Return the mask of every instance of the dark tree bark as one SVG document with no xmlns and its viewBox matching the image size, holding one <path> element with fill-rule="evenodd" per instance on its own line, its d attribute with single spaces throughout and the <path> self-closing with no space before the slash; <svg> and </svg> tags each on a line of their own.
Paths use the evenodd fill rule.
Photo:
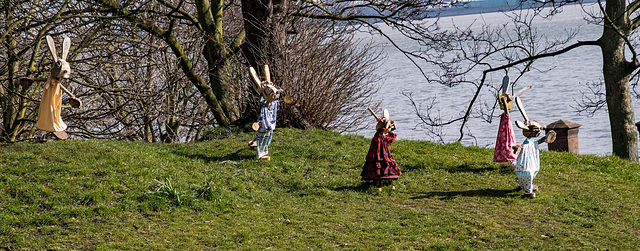
<svg viewBox="0 0 640 251">
<path fill-rule="evenodd" d="M 18 67 L 18 61 L 16 47 L 16 42 L 12 33 L 7 38 L 6 48 L 8 53 L 8 91 L 2 101 L 3 101 L 5 110 L 3 111 L 4 131 L 8 141 L 12 142 L 16 140 L 17 135 L 22 129 L 18 126 L 21 118 L 18 113 L 20 99 L 18 93 L 18 83 L 17 79 Z"/>
<path fill-rule="evenodd" d="M 224 70 L 228 63 L 229 57 L 229 50 L 225 44 L 223 34 L 223 18 L 224 0 L 195 0 L 198 14 L 198 18 L 203 27 L 207 40 L 204 47 L 203 54 L 208 64 L 210 86 L 211 86 L 217 99 L 220 101 L 221 107 L 230 122 L 237 120 L 240 116 L 240 109 L 239 100 L 235 97 L 237 93 L 231 85 L 225 81 L 223 74 Z"/>
<path fill-rule="evenodd" d="M 243 50 L 250 66 L 257 67 L 264 63 L 266 58 L 270 57 L 272 47 L 268 44 L 276 42 L 272 30 L 276 29 L 280 32 L 284 32 L 283 27 L 277 23 L 282 16 L 286 11 L 288 4 L 288 0 L 242 0 L 242 12 L 244 19 L 244 28 L 246 33 L 245 44 Z"/>
<path fill-rule="evenodd" d="M 631 99 L 629 81 L 631 74 L 637 67 L 636 62 L 628 62 L 625 58 L 625 38 L 627 38 L 631 30 L 629 16 L 627 12 L 626 0 L 608 0 L 605 8 L 606 16 L 610 17 L 605 19 L 605 24 L 600 42 L 603 58 L 603 68 L 604 80 L 606 88 L 606 98 L 609 115 L 613 146 L 613 153 L 619 157 L 636 161 L 638 158 L 638 142 L 637 133 L 634 120 L 634 113 Z"/>
<path fill-rule="evenodd" d="M 244 28 L 246 33 L 245 44 L 243 47 L 243 51 L 250 65 L 259 69 L 258 66 L 264 62 L 264 55 L 262 55 L 263 50 L 267 44 L 269 31 L 267 33 L 268 25 L 268 19 L 272 14 L 270 10 L 270 4 L 271 0 L 242 0 L 242 12 L 244 20 Z"/>
</svg>

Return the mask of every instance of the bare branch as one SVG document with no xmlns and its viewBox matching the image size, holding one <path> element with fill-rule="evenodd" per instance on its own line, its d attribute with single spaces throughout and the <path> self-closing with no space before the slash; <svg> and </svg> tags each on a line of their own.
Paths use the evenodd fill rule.
<svg viewBox="0 0 640 251">
<path fill-rule="evenodd" d="M 580 90 L 581 96 L 581 101 L 574 99 L 575 105 L 570 106 L 579 114 L 585 114 L 590 117 L 593 117 L 597 111 L 603 108 L 606 108 L 606 95 L 603 89 L 604 83 L 602 80 L 598 82 L 588 82 L 584 85 L 589 89 L 590 93 L 586 93 Z"/>
</svg>

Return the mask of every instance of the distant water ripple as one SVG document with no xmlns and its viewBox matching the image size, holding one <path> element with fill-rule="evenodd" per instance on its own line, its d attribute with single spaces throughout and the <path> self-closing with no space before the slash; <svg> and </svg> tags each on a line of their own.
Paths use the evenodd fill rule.
<svg viewBox="0 0 640 251">
<path fill-rule="evenodd" d="M 581 124 L 579 136 L 580 150 L 581 154 L 610 154 L 612 148 L 607 109 L 600 110 L 592 117 L 577 114 L 572 105 L 576 105 L 575 100 L 581 99 L 581 92 L 590 92 L 583 83 L 602 80 L 602 61 L 600 48 L 595 46 L 577 48 L 570 52 L 556 57 L 539 60 L 533 65 L 539 69 L 551 69 L 543 73 L 534 70 L 526 74 L 519 82 L 517 89 L 532 83 L 534 88 L 521 97 L 530 118 L 541 121 L 543 126 L 560 119 L 568 120 Z M 383 45 L 388 58 L 377 73 L 385 75 L 385 80 L 376 98 L 383 101 L 382 108 L 389 109 L 392 118 L 398 123 L 398 139 L 431 140 L 421 128 L 414 128 L 419 121 L 409 100 L 401 95 L 401 91 L 411 91 L 418 102 L 423 102 L 436 96 L 436 108 L 445 118 L 456 117 L 464 110 L 473 94 L 474 87 L 459 86 L 453 89 L 428 83 L 406 57 L 379 37 L 373 37 L 374 41 Z M 581 28 L 575 40 L 594 40 L 601 36 L 602 27 L 587 24 L 583 17 L 583 12 L 578 5 L 566 7 L 563 12 L 550 20 L 543 20 L 536 25 L 538 31 L 550 37 L 566 35 L 565 29 Z M 463 140 L 463 144 L 493 147 L 497 132 L 499 119 L 490 124 L 477 119 L 471 119 L 468 123 L 468 133 L 474 137 L 466 136 Z M 509 21 L 503 13 L 489 13 L 459 16 L 445 17 L 440 20 L 443 28 L 451 28 L 452 20 L 457 25 L 462 26 L 481 21 L 491 24 L 499 24 Z M 446 142 L 455 141 L 458 137 L 459 123 L 443 128 Z M 397 32 L 387 28 L 386 30 L 400 45 L 409 46 L 413 44 Z M 370 137 L 374 134 L 374 124 L 373 119 L 368 128 L 356 133 Z M 495 84 L 500 84 L 504 71 L 490 76 L 488 80 Z M 494 94 L 486 88 L 480 99 L 493 102 Z M 519 144 L 525 139 L 520 130 L 514 127 Z M 512 110 L 512 120 L 523 120 L 517 110 Z M 638 100 L 634 100 L 637 122 L 638 118 Z M 494 115 L 499 117 L 500 110 L 496 109 Z M 367 34 L 361 34 L 365 39 Z M 541 147 L 546 150 L 546 144 Z M 483 105 L 477 102 L 476 106 Z"/>
</svg>

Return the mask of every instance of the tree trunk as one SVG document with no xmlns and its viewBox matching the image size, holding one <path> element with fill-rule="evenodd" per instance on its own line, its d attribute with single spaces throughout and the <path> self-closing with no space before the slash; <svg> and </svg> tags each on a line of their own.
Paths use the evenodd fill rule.
<svg viewBox="0 0 640 251">
<path fill-rule="evenodd" d="M 224 41 L 223 32 L 223 18 L 224 0 L 197 0 L 196 5 L 198 16 L 198 20 L 202 23 L 206 34 L 206 42 L 203 54 L 208 64 L 208 68 L 209 82 L 217 99 L 220 103 L 221 107 L 229 121 L 234 122 L 240 115 L 240 106 L 236 97 L 236 92 L 229 80 L 225 79 L 223 74 L 228 61 L 229 54 Z"/>
<path fill-rule="evenodd" d="M 134 14 L 130 12 L 127 8 L 121 6 L 118 2 L 111 0 L 101 0 L 102 5 L 109 8 L 108 10 L 114 14 L 128 19 L 136 23 L 138 27 L 152 34 L 157 37 L 162 39 L 168 44 L 172 51 L 179 60 L 179 64 L 185 75 L 196 87 L 210 107 L 218 125 L 222 126 L 226 126 L 230 124 L 230 121 L 211 87 L 197 74 L 188 56 L 184 51 L 178 39 L 169 32 L 157 26 L 151 22 L 139 22 Z M 196 2 L 196 4 L 207 3 L 207 1 Z M 205 7 L 199 9 L 206 9 L 206 5 Z"/>
<path fill-rule="evenodd" d="M 177 134 L 180 124 L 175 118 L 176 117 L 170 117 L 165 124 L 165 129 L 166 133 L 164 138 L 163 141 L 165 143 L 173 143 L 177 141 L 178 139 L 178 134 Z"/>
<path fill-rule="evenodd" d="M 220 102 L 221 107 L 229 121 L 232 123 L 240 117 L 240 105 L 237 96 L 237 92 L 229 79 L 225 79 L 224 72 L 228 61 L 225 55 L 221 55 L 220 46 L 218 45 L 211 45 L 215 42 L 208 42 L 205 48 L 205 57 L 208 63 L 209 79 L 210 84 L 216 97 Z"/>
<path fill-rule="evenodd" d="M 4 135 L 9 142 L 14 142 L 22 130 L 22 119 L 19 104 L 21 104 L 20 96 L 18 94 L 20 90 L 20 86 L 17 75 L 18 73 L 19 60 L 17 56 L 17 43 L 13 34 L 7 34 L 8 73 L 8 79 L 7 90 L 3 93 L 3 97 L 1 98 L 3 111 Z M 11 15 L 10 10 L 7 15 Z"/>
<path fill-rule="evenodd" d="M 287 10 L 288 0 L 242 0 L 242 10 L 244 21 L 244 27 L 246 34 L 245 40 L 247 44 L 244 48 L 244 52 L 250 66 L 261 68 L 260 65 L 264 63 L 268 57 L 273 57 L 272 48 L 268 45 L 276 42 L 272 31 L 280 32 L 284 32 L 282 25 L 278 25 L 278 19 L 282 18 Z"/>
<path fill-rule="evenodd" d="M 625 43 L 624 38 L 606 21 L 600 43 L 603 56 L 603 70 L 606 89 L 606 98 L 608 109 L 613 146 L 613 153 L 619 157 L 635 161 L 638 161 L 638 144 L 637 133 L 634 121 L 634 115 L 630 92 L 629 79 L 634 67 L 631 63 L 626 60 L 624 55 L 625 47 Z M 606 14 L 613 20 L 614 26 L 619 28 L 620 32 L 627 37 L 630 31 L 629 18 L 625 13 L 626 7 L 626 0 L 610 0 L 606 2 Z"/>
<path fill-rule="evenodd" d="M 270 6 L 270 0 L 242 0 L 242 12 L 244 20 L 244 27 L 246 34 L 244 50 L 245 55 L 250 66 L 257 67 L 256 69 L 261 69 L 260 64 L 264 63 L 265 56 L 264 54 L 268 38 L 268 25 L 267 27 L 268 20 L 271 15 Z"/>
<path fill-rule="evenodd" d="M 245 42 L 241 48 L 249 65 L 257 69 L 262 69 L 262 65 L 277 60 L 274 55 L 280 54 L 273 51 L 279 47 L 272 45 L 279 42 L 273 33 L 284 33 L 284 29 L 282 25 L 278 25 L 277 22 L 286 13 L 286 9 L 288 5 L 288 0 L 242 0 L 242 12 L 244 20 Z M 243 113 L 243 117 L 236 124 L 242 124 L 254 121 L 258 116 L 259 110 L 259 106 L 255 107 L 250 107 Z M 271 65 L 272 69 L 271 74 L 276 86 L 281 87 L 279 82 L 278 71 Z"/>
<path fill-rule="evenodd" d="M 145 114 L 144 118 L 143 116 L 144 127 L 143 136 L 145 141 L 149 143 L 153 143 L 155 141 L 154 138 L 155 138 L 153 132 L 153 124 L 152 126 L 153 120 L 148 116 L 150 115 Z"/>
</svg>

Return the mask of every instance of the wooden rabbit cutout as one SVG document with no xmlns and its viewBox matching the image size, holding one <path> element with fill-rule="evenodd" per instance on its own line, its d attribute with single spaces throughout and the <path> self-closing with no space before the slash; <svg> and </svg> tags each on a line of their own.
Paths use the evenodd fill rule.
<svg viewBox="0 0 640 251">
<path fill-rule="evenodd" d="M 252 129 L 256 131 L 256 139 L 249 142 L 249 146 L 253 147 L 257 147 L 257 156 L 259 159 L 270 160 L 270 156 L 268 154 L 268 148 L 272 138 L 273 132 L 276 127 L 277 114 L 280 105 L 279 100 L 282 90 L 274 86 L 272 82 L 269 67 L 265 64 L 264 69 L 265 81 L 261 81 L 256 71 L 253 67 L 250 67 L 250 74 L 262 98 L 262 103 L 259 116 L 257 122 L 252 124 Z M 285 103 L 287 100 L 285 97 Z"/>
<path fill-rule="evenodd" d="M 369 150 L 365 158 L 365 162 L 362 168 L 361 175 L 361 179 L 367 181 L 373 181 L 378 191 L 382 191 L 382 181 L 389 181 L 398 179 L 402 173 L 399 169 L 396 162 L 389 149 L 389 145 L 396 140 L 396 136 L 395 132 L 396 128 L 395 121 L 391 120 L 389 114 L 388 110 L 384 109 L 381 118 L 377 116 L 373 110 L 368 108 L 369 112 L 374 116 L 377 122 L 376 127 L 376 132 L 371 141 Z M 391 186 L 391 189 L 395 189 L 395 186 Z"/>
<path fill-rule="evenodd" d="M 533 180 L 539 171 L 540 167 L 539 150 L 538 145 L 541 143 L 551 143 L 555 140 L 556 134 L 553 130 L 549 131 L 547 135 L 536 141 L 531 138 L 539 136 L 544 127 L 538 121 L 530 120 L 519 97 L 515 97 L 515 102 L 523 117 L 526 122 L 516 121 L 516 124 L 518 128 L 522 129 L 523 134 L 526 138 L 522 145 L 514 147 L 516 151 L 517 155 L 514 171 L 517 177 L 519 186 L 525 190 L 525 195 L 531 197 L 535 197 L 534 191 L 538 191 L 538 186 L 533 184 Z"/>
<path fill-rule="evenodd" d="M 76 108 L 81 106 L 82 102 L 77 98 L 61 84 L 61 79 L 68 79 L 70 76 L 70 67 L 66 59 L 68 55 L 71 43 L 70 39 L 67 37 L 64 38 L 62 55 L 58 59 L 53 38 L 47 35 L 46 38 L 48 47 L 54 62 L 49 77 L 45 81 L 43 88 L 43 95 L 40 103 L 36 127 L 41 130 L 49 132 L 53 132 L 56 137 L 60 139 L 66 139 L 68 136 L 65 131 L 67 126 L 61 119 L 62 90 L 71 97 L 70 105 Z M 40 81 L 43 79 L 36 79 L 28 81 Z"/>
<path fill-rule="evenodd" d="M 494 149 L 494 154 L 493 161 L 500 163 L 509 163 L 511 168 L 517 157 L 517 155 L 513 153 L 513 148 L 516 144 L 515 134 L 512 125 L 509 110 L 513 109 L 513 96 L 508 91 L 508 87 L 510 83 L 508 75 L 506 75 L 502 81 L 502 86 L 498 91 L 497 97 L 501 108 L 504 112 L 501 114 L 499 128 Z M 518 97 L 534 86 L 531 85 L 524 88 L 514 96 Z"/>
<path fill-rule="evenodd" d="M 502 84 L 501 88 L 498 91 L 497 97 L 500 105 L 500 109 L 502 109 L 505 113 L 509 113 L 509 112 L 513 107 L 513 99 L 522 95 L 529 90 L 533 88 L 533 85 L 530 85 L 523 88 L 516 93 L 514 94 L 509 94 L 508 89 L 510 82 L 508 75 L 505 75 L 505 77 L 503 77 Z"/>
</svg>

